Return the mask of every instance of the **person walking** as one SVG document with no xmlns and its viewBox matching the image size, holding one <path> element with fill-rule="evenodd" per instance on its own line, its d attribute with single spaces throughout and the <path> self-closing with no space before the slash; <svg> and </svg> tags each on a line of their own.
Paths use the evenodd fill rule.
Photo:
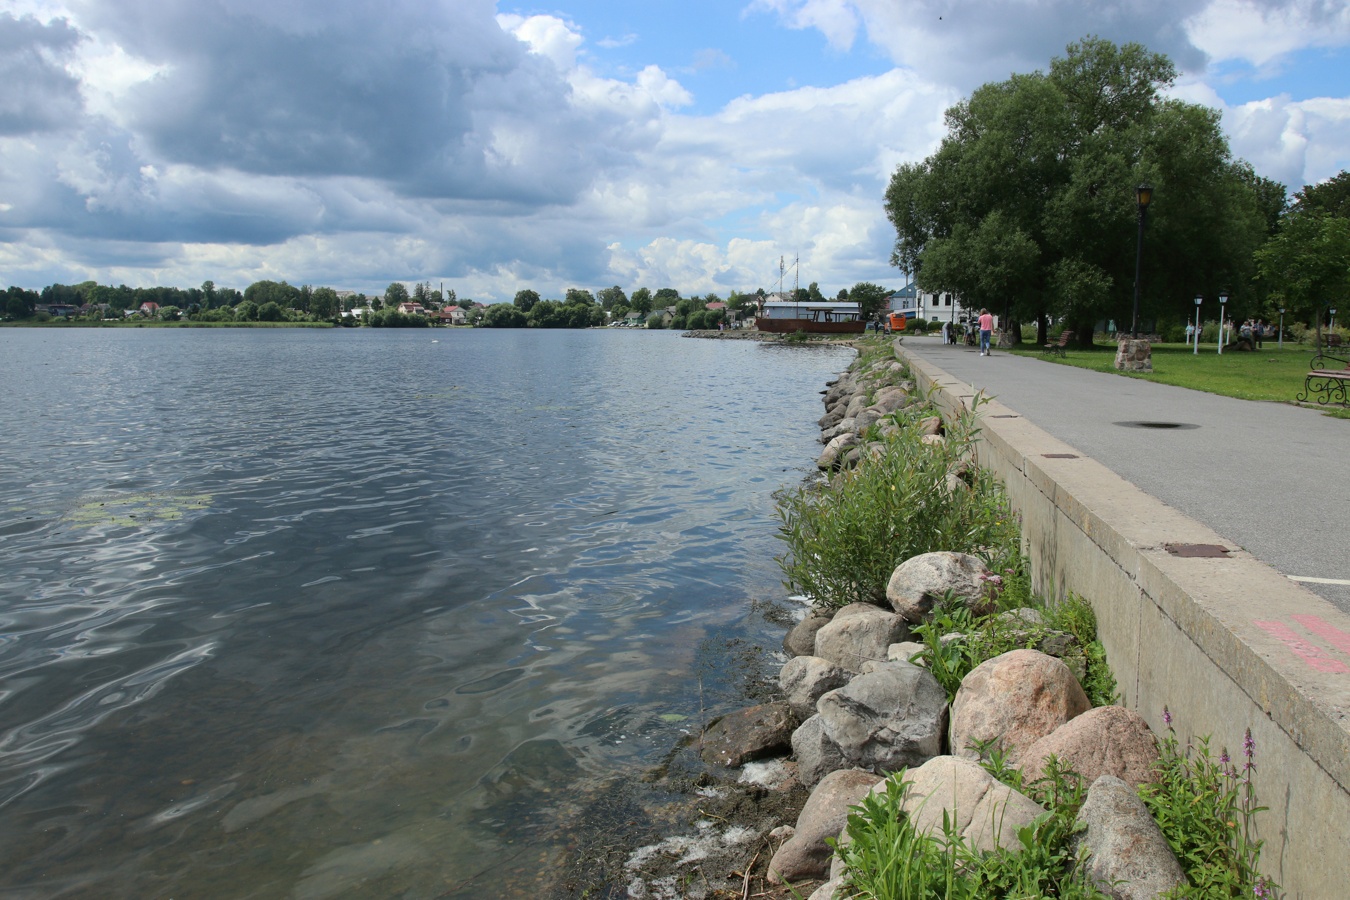
<svg viewBox="0 0 1350 900">
<path fill-rule="evenodd" d="M 986 308 L 982 308 L 978 319 L 980 335 L 980 356 L 986 356 L 990 355 L 990 343 L 993 327 L 993 317 Z"/>
</svg>

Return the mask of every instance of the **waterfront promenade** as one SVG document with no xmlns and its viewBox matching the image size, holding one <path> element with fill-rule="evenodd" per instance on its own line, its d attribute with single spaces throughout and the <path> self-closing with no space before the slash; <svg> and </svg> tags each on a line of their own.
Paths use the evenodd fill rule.
<svg viewBox="0 0 1350 900">
<path fill-rule="evenodd" d="M 1345 612 L 1350 613 L 1350 448 L 1350 423 L 1291 405 L 1241 400 L 997 352 L 982 358 L 976 348 L 943 345 L 938 337 L 906 336 L 903 348 L 1000 402 L 1161 501 L 1210 528 Z M 1139 422 L 1175 424 L 1175 428 L 1140 427 Z"/>
</svg>

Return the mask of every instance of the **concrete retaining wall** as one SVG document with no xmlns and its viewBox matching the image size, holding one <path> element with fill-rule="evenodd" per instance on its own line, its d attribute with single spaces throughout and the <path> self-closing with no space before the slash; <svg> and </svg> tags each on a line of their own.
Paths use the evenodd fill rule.
<svg viewBox="0 0 1350 900">
<path fill-rule="evenodd" d="M 1139 711 L 1159 735 L 1166 733 L 1162 709 L 1169 707 L 1180 740 L 1209 735 L 1214 757 L 1225 747 L 1240 765 L 1244 733 L 1249 728 L 1255 741 L 1257 801 L 1270 808 L 1257 817 L 1264 872 L 1279 882 L 1290 899 L 1329 900 L 1350 895 L 1350 617 L 1204 526 L 1169 507 L 994 401 L 975 404 L 980 420 L 979 462 L 1002 478 L 1022 524 L 1034 585 L 1048 599 L 1075 593 L 1090 601 L 1124 704 Z M 972 407 L 973 389 L 897 346 L 896 351 L 947 416 Z M 1216 545 L 1225 551 L 1218 559 L 1174 556 L 1175 545 Z"/>
</svg>

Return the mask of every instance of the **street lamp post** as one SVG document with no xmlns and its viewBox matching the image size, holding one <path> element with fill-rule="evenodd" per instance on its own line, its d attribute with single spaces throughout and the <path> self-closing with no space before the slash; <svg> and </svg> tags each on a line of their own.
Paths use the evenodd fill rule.
<svg viewBox="0 0 1350 900">
<path fill-rule="evenodd" d="M 1200 318 L 1201 306 L 1203 299 L 1202 295 L 1197 295 L 1195 299 L 1196 311 L 1196 321 L 1193 345 L 1194 346 L 1193 355 L 1198 355 L 1198 347 L 1200 339 L 1201 322 Z"/>
<path fill-rule="evenodd" d="M 1142 245 L 1147 209 L 1151 201 L 1153 190 L 1152 186 L 1146 183 L 1141 183 L 1136 187 L 1137 215 L 1138 222 L 1136 263 L 1131 334 L 1132 339 L 1138 339 L 1137 327 L 1139 307 L 1142 254 Z"/>
<path fill-rule="evenodd" d="M 1282 349 L 1283 341 L 1283 323 L 1284 315 L 1286 311 L 1286 307 L 1282 307 L 1279 309 L 1280 317 L 1278 343 L 1278 347 Z"/>
<path fill-rule="evenodd" d="M 1226 292 L 1224 292 L 1219 295 L 1220 309 L 1219 327 L 1218 338 L 1218 355 L 1222 355 L 1224 339 L 1224 327 L 1226 303 L 1228 299 Z"/>
<path fill-rule="evenodd" d="M 1337 308 L 1332 306 L 1329 310 L 1330 318 L 1329 330 L 1334 334 L 1335 326 L 1335 317 L 1337 313 Z"/>
</svg>

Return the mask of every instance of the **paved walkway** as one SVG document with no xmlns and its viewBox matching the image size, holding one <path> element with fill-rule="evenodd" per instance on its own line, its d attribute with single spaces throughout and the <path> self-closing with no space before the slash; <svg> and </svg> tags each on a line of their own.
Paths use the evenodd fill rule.
<svg viewBox="0 0 1350 900">
<path fill-rule="evenodd" d="M 1070 444 L 1165 503 L 1204 524 L 1350 614 L 1350 423 L 1292 405 L 1240 400 L 996 352 L 983 358 L 975 348 L 943 345 L 939 338 L 906 336 L 903 348 L 1002 402 L 1056 438 Z M 1131 427 L 1128 422 L 1180 423 L 1182 428 Z"/>
</svg>

